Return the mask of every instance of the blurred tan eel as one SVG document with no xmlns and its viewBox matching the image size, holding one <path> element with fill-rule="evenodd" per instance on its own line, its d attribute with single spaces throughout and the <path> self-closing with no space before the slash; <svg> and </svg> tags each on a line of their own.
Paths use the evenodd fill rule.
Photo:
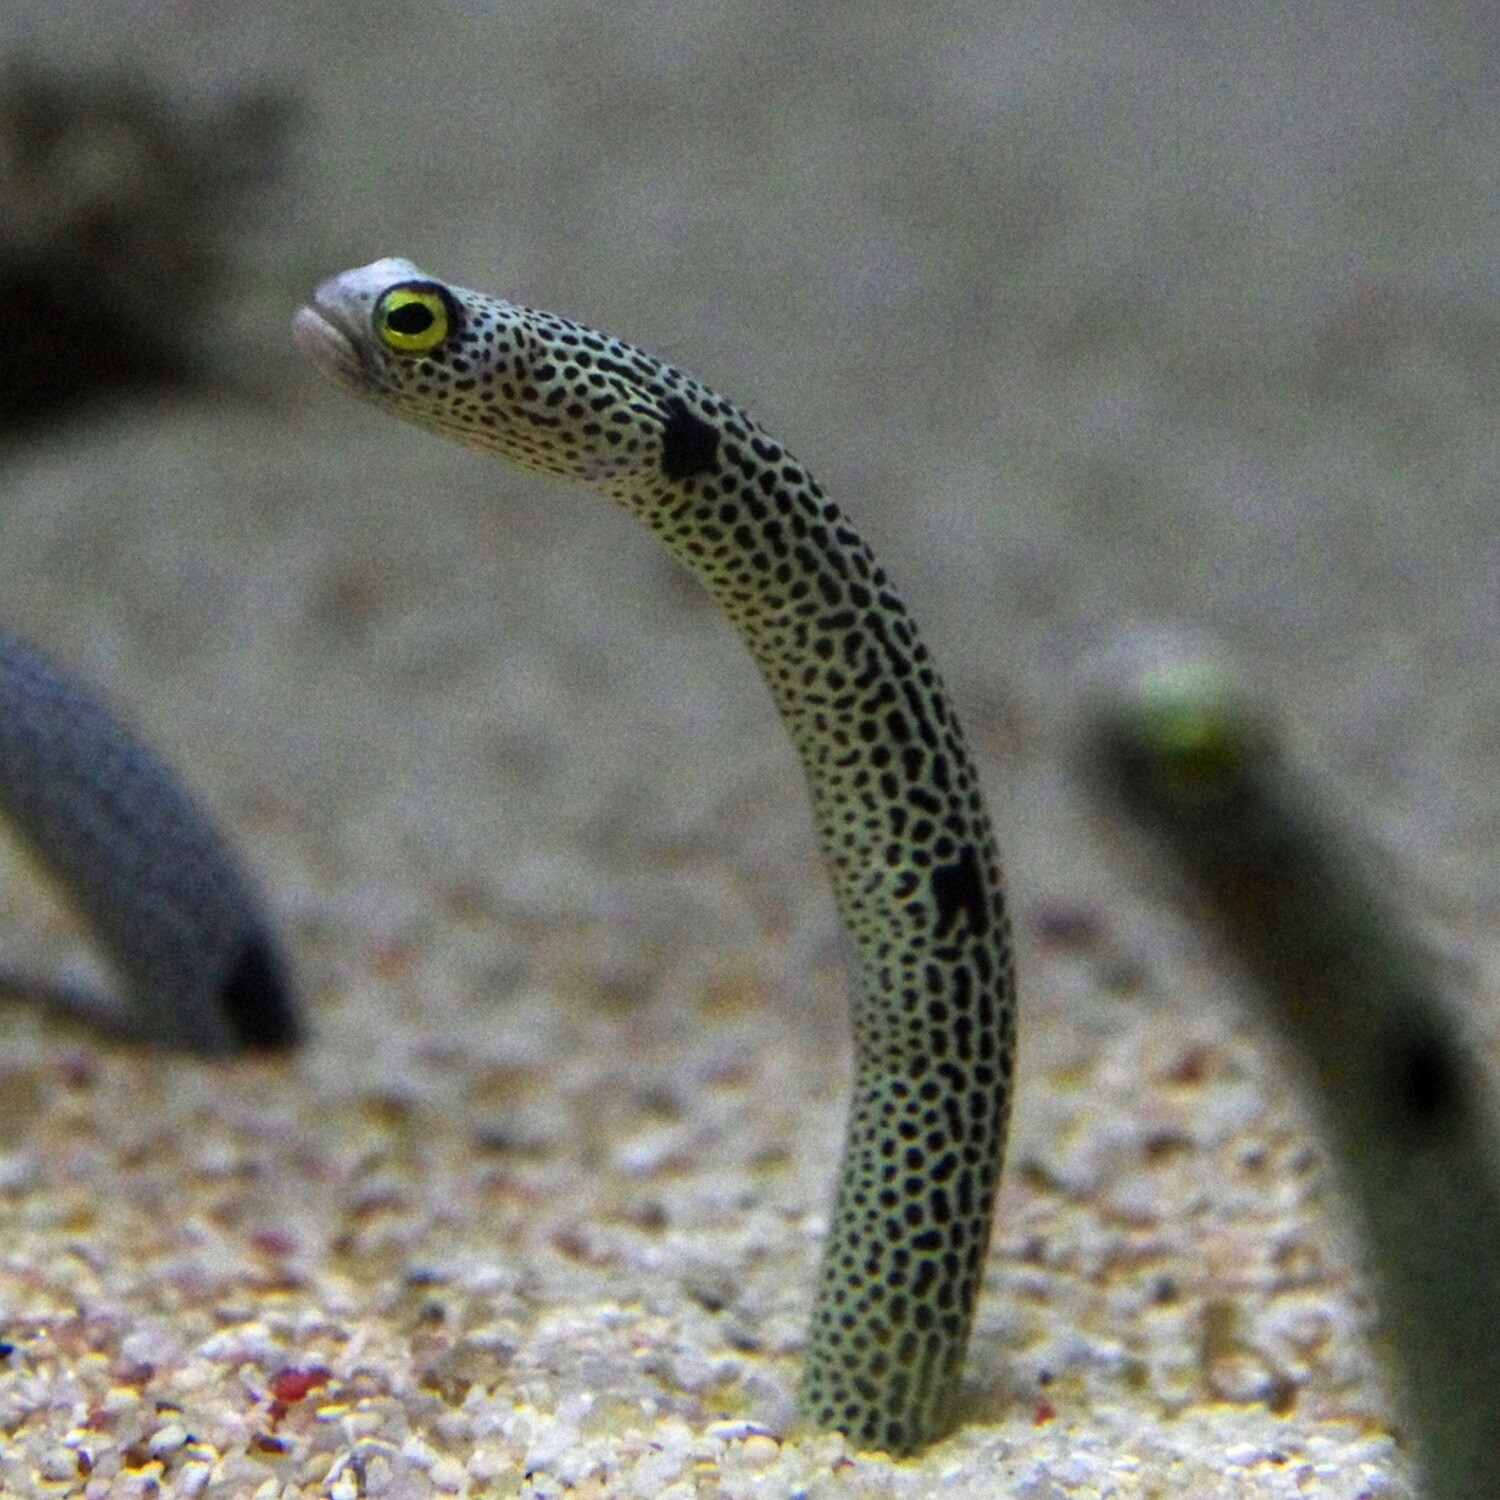
<svg viewBox="0 0 1500 1500">
<path fill-rule="evenodd" d="M 979 782 L 950 701 L 900 597 L 856 530 L 795 459 L 736 406 L 654 356 L 567 319 L 438 282 L 404 259 L 386 259 L 326 281 L 295 320 L 297 342 L 334 380 L 393 414 L 536 473 L 586 482 L 639 517 L 704 583 L 754 655 L 805 767 L 825 858 L 858 959 L 860 987 L 854 1013 L 856 1074 L 843 1163 L 812 1319 L 800 1396 L 806 1416 L 864 1446 L 906 1455 L 950 1426 L 991 1227 L 1011 1094 L 1016 1011 L 1009 934 L 996 849 Z"/>
<path fill-rule="evenodd" d="M 1373 876 L 1362 853 L 1333 822 L 1316 786 L 1287 762 L 1267 717 L 1213 658 L 1164 638 L 1123 650 L 1093 702 L 1085 738 L 1085 772 L 1096 792 L 1163 848 L 1186 877 L 1270 1001 L 1271 1014 L 1297 1045 L 1321 1092 L 1322 1113 L 1365 1225 L 1427 1492 L 1435 1500 L 1492 1500 L 1500 1494 L 1500 1174 L 1493 1098 L 1394 896 Z"/>
<path fill-rule="evenodd" d="M 206 1055 L 288 1046 L 298 1037 L 297 1010 L 282 955 L 237 857 L 205 808 L 96 693 L 65 674 L 27 643 L 0 629 L 0 819 L 18 834 L 75 905 L 125 984 L 124 1030 L 133 1037 Z"/>
</svg>

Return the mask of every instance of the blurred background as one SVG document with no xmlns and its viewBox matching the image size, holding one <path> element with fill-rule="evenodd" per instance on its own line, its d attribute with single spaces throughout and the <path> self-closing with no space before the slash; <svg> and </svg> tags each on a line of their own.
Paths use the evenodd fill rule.
<svg viewBox="0 0 1500 1500">
<path fill-rule="evenodd" d="M 294 804 L 333 848 L 353 838 L 347 806 L 384 807 L 431 856 L 489 881 L 504 850 L 567 863 L 582 831 L 634 871 L 642 834 L 717 806 L 714 834 L 748 860 L 800 804 L 794 768 L 736 643 L 648 538 L 586 496 L 498 470 L 337 403 L 294 358 L 288 314 L 323 274 L 393 252 L 457 281 L 572 314 L 664 353 L 754 409 L 856 516 L 909 594 L 981 741 L 1021 892 L 1080 882 L 1049 806 L 1052 740 L 1077 656 L 1131 620 L 1168 618 L 1216 630 L 1273 689 L 1317 758 L 1431 871 L 1460 860 L 1462 900 L 1492 911 L 1495 790 L 1497 255 L 1496 44 L 1482 13 L 1459 6 L 887 5 L 830 17 L 790 5 L 611 5 L 10 5 L 4 21 L 9 288 L 24 339 L 9 363 L 22 384 L 58 328 L 124 367 L 82 418 L 5 424 L 4 619 L 114 683 L 157 733 L 188 746 L 229 799 L 266 791 Z M 51 237 L 68 269 L 39 296 L 34 262 Z M 764 857 L 799 864 L 802 827 Z M 48 156 L 38 114 L 73 130 Z M 100 103 L 123 83 L 153 102 Z"/>
<path fill-rule="evenodd" d="M 1108 856 L 1066 773 L 1078 663 L 1127 624 L 1169 621 L 1215 632 L 1287 715 L 1296 749 L 1358 811 L 1491 1042 L 1500 958 L 1500 525 L 1500 33 L 1481 4 L 962 3 L 811 7 L 769 0 L 251 5 L 12 0 L 0 21 L 0 287 L 7 287 L 11 393 L 0 397 L 0 619 L 103 683 L 238 830 L 288 929 L 322 1037 L 412 1087 L 436 1038 L 493 1028 L 496 1009 L 537 983 L 670 1021 L 752 991 L 789 1044 L 844 1045 L 839 933 L 814 852 L 799 769 L 741 647 L 698 589 L 638 527 L 585 492 L 529 479 L 356 407 L 300 363 L 286 333 L 294 308 L 324 275 L 395 253 L 444 278 L 577 317 L 662 353 L 752 410 L 855 517 L 908 596 L 976 739 L 1023 925 L 1029 1069 L 1105 1039 L 1151 1023 L 1143 973 L 1191 940 Z M 43 967 L 72 950 L 18 865 L 0 882 L 0 947 Z M 77 369 L 97 327 L 96 364 L 63 404 L 37 397 L 37 360 Z M 1065 966 L 1108 929 L 1094 968 Z M 842 1108 L 836 1073 L 820 1109 L 831 1124 Z"/>
</svg>

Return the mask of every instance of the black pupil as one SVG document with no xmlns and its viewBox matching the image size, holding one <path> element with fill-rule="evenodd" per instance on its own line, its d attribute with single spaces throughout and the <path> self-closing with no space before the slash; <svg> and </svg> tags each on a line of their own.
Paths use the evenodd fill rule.
<svg viewBox="0 0 1500 1500">
<path fill-rule="evenodd" d="M 435 321 L 434 313 L 429 307 L 419 302 L 410 302 L 390 311 L 386 318 L 387 326 L 394 332 L 408 336 L 418 335 L 430 329 Z"/>
</svg>

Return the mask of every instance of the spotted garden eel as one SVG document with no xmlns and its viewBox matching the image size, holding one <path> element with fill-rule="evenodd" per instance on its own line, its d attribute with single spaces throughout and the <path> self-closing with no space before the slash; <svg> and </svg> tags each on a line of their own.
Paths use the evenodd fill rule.
<svg viewBox="0 0 1500 1500">
<path fill-rule="evenodd" d="M 334 380 L 396 415 L 539 474 L 584 481 L 628 509 L 702 579 L 757 661 L 807 773 L 821 844 L 858 961 L 854 1093 L 836 1199 L 814 1306 L 800 1393 L 805 1415 L 865 1446 L 904 1455 L 933 1440 L 949 1423 L 979 1289 L 1003 1154 L 1014 1059 L 1015 993 L 999 862 L 977 775 L 948 695 L 901 599 L 857 531 L 800 464 L 747 414 L 684 373 L 631 345 L 561 317 L 442 283 L 403 259 L 385 259 L 327 280 L 295 320 L 297 342 Z"/>
<path fill-rule="evenodd" d="M 1116 654 L 1090 711 L 1084 762 L 1094 788 L 1168 853 L 1266 994 L 1272 1015 L 1297 1046 L 1319 1087 L 1321 1111 L 1368 1234 L 1384 1318 L 1401 1369 L 1404 1403 L 1432 1500 L 1500 1500 L 1500 1344 L 1493 1325 L 1500 1306 L 1500 1147 L 1492 1101 L 1427 957 L 1360 852 L 1329 816 L 1326 796 L 1283 754 L 1269 717 L 1211 654 L 1169 636 L 1127 642 Z"/>
<path fill-rule="evenodd" d="M 123 981 L 125 1003 L 119 1027 L 133 1037 L 204 1054 L 289 1045 L 298 1038 L 297 1010 L 282 955 L 240 861 L 204 806 L 100 697 L 11 633 L 0 631 L 0 814 L 73 903 Z"/>
</svg>

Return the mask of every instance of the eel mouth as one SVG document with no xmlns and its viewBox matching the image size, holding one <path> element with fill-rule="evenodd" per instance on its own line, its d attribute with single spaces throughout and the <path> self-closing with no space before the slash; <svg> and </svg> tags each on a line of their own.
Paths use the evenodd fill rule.
<svg viewBox="0 0 1500 1500">
<path fill-rule="evenodd" d="M 340 324 L 337 313 L 330 309 L 310 304 L 301 307 L 294 316 L 292 327 L 293 339 L 298 348 L 327 373 L 347 385 L 360 389 L 369 385 L 370 374 L 355 342 Z"/>
</svg>

